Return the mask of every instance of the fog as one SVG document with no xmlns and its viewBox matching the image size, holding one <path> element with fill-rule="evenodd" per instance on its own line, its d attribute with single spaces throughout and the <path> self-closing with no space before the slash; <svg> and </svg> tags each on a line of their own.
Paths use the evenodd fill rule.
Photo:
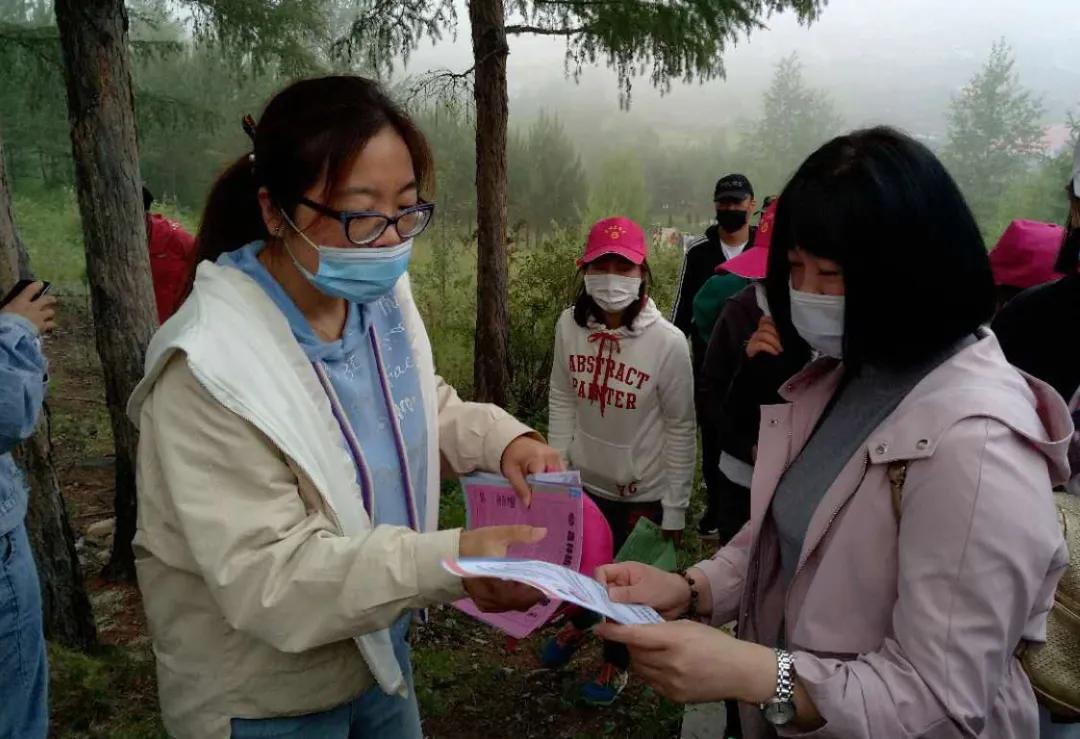
<svg viewBox="0 0 1080 739">
<path fill-rule="evenodd" d="M 1013 49 L 1021 82 L 1044 100 L 1046 125 L 1061 122 L 1069 109 L 1080 111 L 1080 4 L 1073 0 L 831 0 L 816 23 L 802 27 L 791 13 L 769 18 L 767 28 L 742 39 L 724 55 L 727 78 L 703 83 L 676 83 L 667 95 L 651 87 L 646 76 L 634 84 L 630 111 L 620 111 L 615 74 L 601 65 L 586 68 L 578 86 L 564 76 L 565 41 L 556 38 L 512 37 L 508 70 L 512 117 L 519 123 L 534 116 L 540 108 L 556 112 L 573 130 L 578 122 L 622 126 L 642 125 L 690 136 L 706 136 L 709 131 L 755 118 L 760 112 L 760 92 L 767 86 L 777 60 L 798 52 L 808 83 L 826 90 L 849 125 L 886 122 L 932 139 L 944 136 L 949 99 L 983 65 L 995 40 L 1004 38 Z M 472 65 L 467 12 L 462 7 L 457 38 L 421 46 L 398 73 L 417 75 L 434 68 L 465 69 Z"/>
</svg>

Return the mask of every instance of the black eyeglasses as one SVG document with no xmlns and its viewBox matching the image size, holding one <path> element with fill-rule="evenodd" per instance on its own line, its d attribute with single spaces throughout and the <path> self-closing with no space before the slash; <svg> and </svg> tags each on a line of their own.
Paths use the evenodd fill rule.
<svg viewBox="0 0 1080 739">
<path fill-rule="evenodd" d="M 434 202 L 425 202 L 405 209 L 397 215 L 392 217 L 373 211 L 340 211 L 306 198 L 300 198 L 299 202 L 317 212 L 340 221 L 349 242 L 359 246 L 365 246 L 379 239 L 391 225 L 395 227 L 400 238 L 406 240 L 420 235 L 431 223 L 435 207 Z"/>
</svg>

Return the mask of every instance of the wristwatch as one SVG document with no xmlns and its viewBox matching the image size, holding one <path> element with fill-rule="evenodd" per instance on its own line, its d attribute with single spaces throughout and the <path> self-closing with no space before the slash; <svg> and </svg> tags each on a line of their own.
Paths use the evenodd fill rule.
<svg viewBox="0 0 1080 739">
<path fill-rule="evenodd" d="M 773 726 L 784 726 L 794 719 L 796 712 L 796 707 L 794 703 L 794 664 L 792 654 L 782 649 L 775 649 L 777 664 L 777 683 L 775 696 L 759 706 L 766 721 Z"/>
</svg>

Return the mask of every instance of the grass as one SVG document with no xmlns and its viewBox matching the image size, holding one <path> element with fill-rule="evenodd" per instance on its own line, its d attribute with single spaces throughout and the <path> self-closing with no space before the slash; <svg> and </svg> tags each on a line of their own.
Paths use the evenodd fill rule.
<svg viewBox="0 0 1080 739">
<path fill-rule="evenodd" d="M 415 630 L 413 661 L 418 699 L 427 734 L 439 737 L 483 737 L 498 736 L 567 738 L 606 736 L 655 738 L 677 736 L 683 708 L 659 697 L 634 678 L 618 701 L 605 709 L 583 706 L 577 699 L 580 682 L 593 676 L 601 663 L 599 642 L 593 639 L 566 667 L 556 670 L 540 669 L 535 655 L 543 639 L 556 631 L 553 625 L 526 641 L 516 642 L 447 607 L 436 610 L 430 623 Z"/>
<path fill-rule="evenodd" d="M 30 254 L 33 267 L 40 277 L 51 282 L 63 292 L 86 291 L 86 266 L 81 225 L 76 195 L 73 188 L 45 188 L 21 183 L 14 193 L 13 204 L 15 222 Z M 179 222 L 192 232 L 197 226 L 197 215 L 171 202 L 154 203 L 153 210 Z"/>
<path fill-rule="evenodd" d="M 50 679 L 51 735 L 76 739 L 106 737 L 121 739 L 148 739 L 166 736 L 158 712 L 153 655 L 148 647 L 106 646 L 86 655 L 50 643 L 49 649 Z"/>
</svg>

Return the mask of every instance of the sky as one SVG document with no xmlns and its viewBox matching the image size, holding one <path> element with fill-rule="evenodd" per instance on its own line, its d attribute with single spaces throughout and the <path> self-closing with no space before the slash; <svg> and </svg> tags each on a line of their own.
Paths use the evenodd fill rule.
<svg viewBox="0 0 1080 739">
<path fill-rule="evenodd" d="M 1080 113 L 1080 1 L 1068 0 L 830 0 L 819 21 L 806 28 L 790 13 L 768 19 L 768 28 L 743 39 L 725 54 L 726 80 L 676 85 L 667 96 L 649 87 L 647 78 L 635 84 L 630 112 L 619 111 L 615 74 L 601 66 L 586 69 L 579 86 L 565 79 L 563 64 L 565 42 L 558 38 L 512 37 L 508 71 L 512 117 L 526 120 L 541 108 L 581 115 L 583 111 L 607 119 L 615 117 L 687 129 L 754 118 L 760 111 L 760 92 L 767 87 L 775 63 L 784 56 L 797 51 L 809 83 L 826 90 L 851 126 L 885 122 L 925 135 L 942 135 L 949 100 L 983 64 L 994 41 L 1004 37 L 1014 49 L 1021 82 L 1044 99 L 1047 124 L 1064 121 L 1067 109 Z M 467 14 L 462 8 L 457 38 L 418 48 L 403 71 L 417 75 L 434 68 L 467 69 L 472 63 Z"/>
</svg>

